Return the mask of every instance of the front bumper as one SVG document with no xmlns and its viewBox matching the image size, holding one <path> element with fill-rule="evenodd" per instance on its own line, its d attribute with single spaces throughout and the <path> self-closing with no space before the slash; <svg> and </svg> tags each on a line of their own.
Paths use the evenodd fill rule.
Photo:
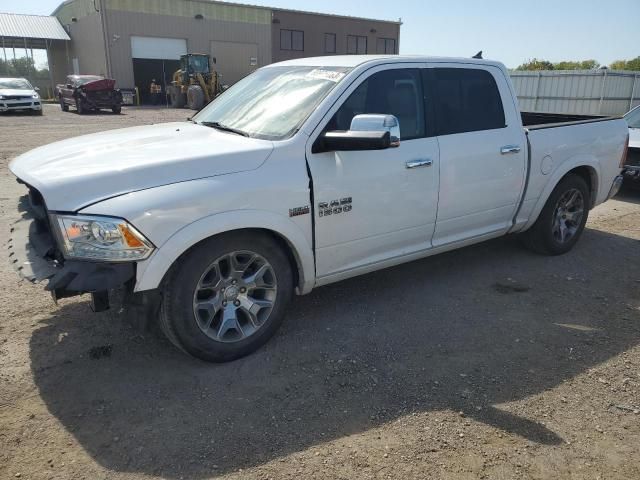
<svg viewBox="0 0 640 480">
<path fill-rule="evenodd" d="M 135 278 L 135 263 L 112 264 L 100 262 L 66 260 L 60 255 L 49 226 L 45 207 L 37 204 L 38 193 L 33 192 L 20 198 L 18 205 L 19 218 L 11 224 L 11 233 L 8 246 L 10 263 L 21 277 L 33 283 L 46 282 L 45 290 L 50 291 L 55 299 L 90 293 L 95 294 L 100 293 L 102 298 L 109 290 L 120 288 Z"/>
<path fill-rule="evenodd" d="M 8 100 L 9 99 L 0 100 L 0 112 L 27 110 L 38 111 L 42 109 L 41 99 L 26 98 L 28 99 Z"/>
</svg>

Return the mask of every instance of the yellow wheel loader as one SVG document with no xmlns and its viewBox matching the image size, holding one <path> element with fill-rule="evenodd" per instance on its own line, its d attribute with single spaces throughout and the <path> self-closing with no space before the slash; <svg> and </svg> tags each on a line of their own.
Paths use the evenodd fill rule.
<svg viewBox="0 0 640 480">
<path fill-rule="evenodd" d="M 174 73 L 171 84 L 168 88 L 168 94 L 170 98 L 170 106 L 173 108 L 181 108 L 186 105 L 193 110 L 200 110 L 214 98 L 222 92 L 222 86 L 220 82 L 220 76 L 213 68 L 211 58 L 205 54 L 186 54 L 181 56 L 180 60 L 181 68 Z"/>
</svg>

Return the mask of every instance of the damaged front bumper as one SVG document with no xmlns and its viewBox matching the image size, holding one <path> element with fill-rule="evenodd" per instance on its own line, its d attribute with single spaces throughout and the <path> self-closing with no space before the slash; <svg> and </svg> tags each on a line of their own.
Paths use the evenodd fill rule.
<svg viewBox="0 0 640 480">
<path fill-rule="evenodd" d="M 49 223 L 45 208 L 37 192 L 32 191 L 27 195 L 20 198 L 18 205 L 19 218 L 11 224 L 11 233 L 8 246 L 10 263 L 21 277 L 33 283 L 46 282 L 45 290 L 50 291 L 54 300 L 88 293 L 92 294 L 92 307 L 97 311 L 109 309 L 109 291 L 119 289 L 127 289 L 135 279 L 135 263 L 107 263 L 64 259 L 57 248 Z M 131 293 L 133 288 L 129 288 L 127 293 Z"/>
</svg>

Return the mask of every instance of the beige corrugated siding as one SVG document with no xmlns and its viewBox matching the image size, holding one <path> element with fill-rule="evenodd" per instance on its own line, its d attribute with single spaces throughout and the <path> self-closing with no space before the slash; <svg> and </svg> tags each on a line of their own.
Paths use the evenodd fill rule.
<svg viewBox="0 0 640 480">
<path fill-rule="evenodd" d="M 70 40 L 70 38 L 56 17 L 45 16 L 27 15 L 4 13 L 0 13 L 0 36 L 5 37 L 31 38 L 38 39 L 61 40 Z"/>
<path fill-rule="evenodd" d="M 52 15 L 57 17 L 64 26 L 72 23 L 70 19 L 75 18 L 78 20 L 97 13 L 95 9 L 93 0 L 68 0 L 59 6 Z"/>
<path fill-rule="evenodd" d="M 188 17 L 192 18 L 199 14 L 208 20 L 262 24 L 271 24 L 271 13 L 268 9 L 239 5 L 231 5 L 189 0 L 107 0 L 107 8 L 111 10 L 125 11 L 170 16 Z"/>
</svg>

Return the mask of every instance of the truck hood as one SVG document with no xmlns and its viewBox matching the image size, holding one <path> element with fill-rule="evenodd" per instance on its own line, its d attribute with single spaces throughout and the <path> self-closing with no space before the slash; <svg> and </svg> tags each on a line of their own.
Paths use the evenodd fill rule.
<svg viewBox="0 0 640 480">
<path fill-rule="evenodd" d="M 9 168 L 15 176 L 41 193 L 49 210 L 60 211 L 76 211 L 92 203 L 131 192 L 179 182 L 255 169 L 262 165 L 273 149 L 273 142 L 245 137 L 186 122 L 180 122 L 137 127 L 108 131 L 65 140 L 34 149 L 16 158 L 10 163 Z"/>
<path fill-rule="evenodd" d="M 104 79 L 96 80 L 83 84 L 80 88 L 86 91 L 94 91 L 109 90 L 113 90 L 115 86 L 116 81 L 112 79 L 108 79 Z"/>
<path fill-rule="evenodd" d="M 632 148 L 640 149 L 640 129 L 636 128 L 629 128 L 629 147 Z"/>
</svg>

